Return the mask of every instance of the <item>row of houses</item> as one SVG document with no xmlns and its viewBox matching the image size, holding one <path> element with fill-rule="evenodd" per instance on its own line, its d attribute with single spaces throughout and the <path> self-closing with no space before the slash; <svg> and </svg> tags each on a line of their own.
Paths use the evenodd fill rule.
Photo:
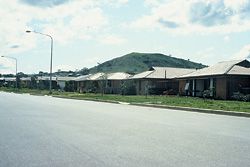
<svg viewBox="0 0 250 167">
<path fill-rule="evenodd" d="M 80 77 L 75 80 L 78 81 L 78 90 L 81 92 L 87 92 L 89 87 L 88 85 L 99 85 L 99 89 L 101 86 L 103 81 L 107 81 L 107 87 L 110 91 L 107 93 L 121 93 L 122 85 L 127 82 L 131 85 L 132 84 L 134 86 L 135 94 L 139 95 L 152 94 L 175 94 L 192 96 L 197 97 L 203 97 L 205 92 L 207 93 L 206 96 L 212 97 L 218 99 L 230 99 L 235 93 L 250 94 L 250 62 L 247 60 L 232 60 L 230 61 L 226 61 L 220 62 L 214 65 L 201 69 L 169 68 L 171 67 L 153 67 L 146 71 L 132 76 L 128 74 L 124 73 L 115 73 L 107 74 L 99 73 L 91 75 L 85 76 Z M 117 76 L 113 79 L 112 76 Z"/>
<path fill-rule="evenodd" d="M 77 86 L 77 90 L 80 92 L 99 92 L 103 91 L 106 93 L 121 93 L 125 87 L 134 87 L 134 94 L 138 95 L 153 94 L 171 94 L 176 95 L 176 94 L 189 96 L 200 97 L 206 96 L 218 99 L 230 99 L 235 93 L 250 94 L 250 62 L 246 60 L 232 60 L 230 61 L 224 61 L 202 69 L 188 69 L 182 68 L 160 67 L 153 67 L 146 71 L 132 76 L 125 73 L 112 73 L 108 74 L 100 73 L 83 76 L 76 78 Z"/>
<path fill-rule="evenodd" d="M 100 93 L 117 94 L 132 94 L 137 95 L 158 94 L 177 95 L 175 94 L 198 97 L 203 97 L 206 93 L 206 96 L 218 99 L 230 99 L 235 93 L 250 94 L 250 62 L 246 60 L 234 60 L 221 62 L 214 65 L 200 69 L 173 68 L 169 67 L 152 67 L 147 71 L 134 75 L 122 72 L 110 73 L 98 73 L 75 77 L 52 77 L 52 84 L 54 88 L 64 89 L 67 83 L 72 83 L 74 88 L 73 90 L 81 93 L 88 92 Z M 50 77 L 36 77 L 37 83 L 48 83 Z M 26 81 L 28 85 L 29 80 L 23 78 L 23 82 Z"/>
</svg>

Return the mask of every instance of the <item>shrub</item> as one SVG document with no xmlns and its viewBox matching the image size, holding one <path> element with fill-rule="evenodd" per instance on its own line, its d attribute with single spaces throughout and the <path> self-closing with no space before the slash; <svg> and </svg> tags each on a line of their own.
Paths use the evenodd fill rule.
<svg viewBox="0 0 250 167">
<path fill-rule="evenodd" d="M 245 95 L 239 92 L 237 92 L 233 93 L 233 95 L 231 97 L 231 99 L 239 101 L 243 101 L 248 102 L 250 101 L 250 94 Z"/>
</svg>

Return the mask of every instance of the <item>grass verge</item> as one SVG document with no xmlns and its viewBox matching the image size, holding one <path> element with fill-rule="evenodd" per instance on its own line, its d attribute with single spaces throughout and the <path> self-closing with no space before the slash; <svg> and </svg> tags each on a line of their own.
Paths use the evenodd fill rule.
<svg viewBox="0 0 250 167">
<path fill-rule="evenodd" d="M 60 97 L 70 98 L 77 99 L 88 99 L 93 100 L 112 101 L 121 102 L 132 103 L 149 104 L 166 105 L 170 106 L 189 107 L 205 109 L 223 110 L 227 111 L 250 112 L 250 103 L 248 102 L 235 101 L 217 100 L 207 99 L 205 100 L 201 98 L 188 97 L 174 96 L 146 96 L 148 97 L 142 96 L 129 96 L 113 95 L 109 95 L 93 94 L 89 94 L 69 93 L 60 93 L 62 94 L 55 95 L 53 96 Z"/>
</svg>

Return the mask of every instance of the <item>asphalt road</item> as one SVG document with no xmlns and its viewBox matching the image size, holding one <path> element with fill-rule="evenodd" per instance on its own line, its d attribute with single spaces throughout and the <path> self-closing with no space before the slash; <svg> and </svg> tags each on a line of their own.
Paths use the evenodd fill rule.
<svg viewBox="0 0 250 167">
<path fill-rule="evenodd" d="M 139 166 L 143 167 L 150 166 L 161 166 L 165 167 L 169 166 L 212 167 L 228 167 L 232 166 L 239 167 L 250 167 L 250 119 L 246 118 L 209 114 L 141 107 L 134 106 L 63 99 L 41 96 L 20 95 L 0 92 L 0 167 L 79 167 L 99 166 L 104 167 L 121 166 L 128 167 Z"/>
</svg>

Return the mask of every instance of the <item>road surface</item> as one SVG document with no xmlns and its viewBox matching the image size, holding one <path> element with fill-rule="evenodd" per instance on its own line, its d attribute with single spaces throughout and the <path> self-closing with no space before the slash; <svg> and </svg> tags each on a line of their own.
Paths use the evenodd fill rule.
<svg viewBox="0 0 250 167">
<path fill-rule="evenodd" d="M 34 96 L 0 92 L 0 167 L 93 167 L 97 166 L 104 167 L 114 167 L 118 166 L 127 167 L 139 166 L 143 167 L 150 166 L 171 166 L 176 167 L 180 166 L 201 167 L 211 166 L 218 167 L 227 167 L 234 166 L 239 167 L 250 166 L 250 119 L 246 118 L 190 112 L 116 104 L 103 103 L 86 101 L 62 99 L 45 96 Z"/>
</svg>

